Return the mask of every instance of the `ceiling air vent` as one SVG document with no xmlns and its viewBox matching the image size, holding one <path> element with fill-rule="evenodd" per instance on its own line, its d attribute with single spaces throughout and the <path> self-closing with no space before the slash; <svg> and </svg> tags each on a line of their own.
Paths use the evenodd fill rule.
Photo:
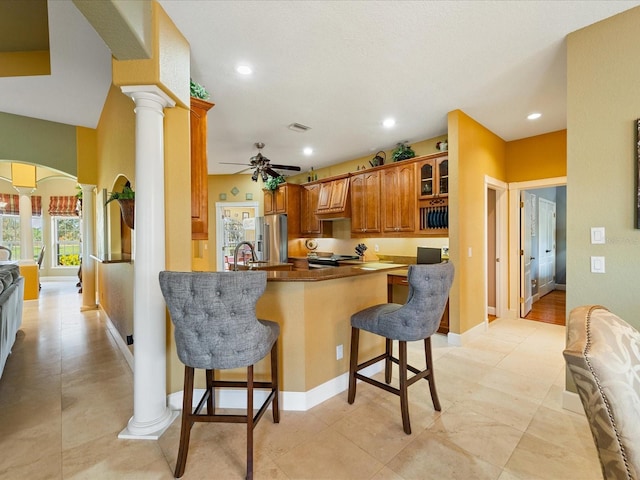
<svg viewBox="0 0 640 480">
<path fill-rule="evenodd" d="M 311 128 L 311 127 L 306 126 L 298 123 L 293 123 L 287 126 L 291 130 L 298 132 L 305 132 Z"/>
</svg>

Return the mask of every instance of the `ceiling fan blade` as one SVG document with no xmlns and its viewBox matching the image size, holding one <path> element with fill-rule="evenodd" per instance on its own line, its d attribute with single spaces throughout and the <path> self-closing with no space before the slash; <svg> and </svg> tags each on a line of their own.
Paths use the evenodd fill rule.
<svg viewBox="0 0 640 480">
<path fill-rule="evenodd" d="M 274 178 L 277 178 L 281 176 L 280 174 L 271 168 L 269 167 L 265 167 L 264 171 L 269 175 Z"/>
<path fill-rule="evenodd" d="M 243 165 L 248 167 L 252 167 L 254 165 L 243 163 L 237 163 L 223 162 L 219 162 L 219 164 L 234 165 Z"/>
<path fill-rule="evenodd" d="M 297 166 L 283 165 L 279 165 L 271 164 L 271 168 L 284 170 L 301 171 L 301 167 Z"/>
<path fill-rule="evenodd" d="M 240 174 L 245 172 L 251 169 L 253 167 L 249 167 L 245 168 L 239 171 L 234 173 L 234 175 L 236 174 Z"/>
</svg>

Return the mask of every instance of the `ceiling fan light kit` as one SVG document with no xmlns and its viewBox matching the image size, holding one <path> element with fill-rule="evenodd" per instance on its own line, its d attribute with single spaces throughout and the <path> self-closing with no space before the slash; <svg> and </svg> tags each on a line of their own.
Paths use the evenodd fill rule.
<svg viewBox="0 0 640 480">
<path fill-rule="evenodd" d="M 247 166 L 255 169 L 251 177 L 254 182 L 258 182 L 258 178 L 262 178 L 263 182 L 267 182 L 270 177 L 277 178 L 283 176 L 274 169 L 297 171 L 301 171 L 301 168 L 297 166 L 283 165 L 272 165 L 269 159 L 262 154 L 261 151 L 266 145 L 262 142 L 257 142 L 253 145 L 258 149 L 258 153 L 255 156 L 251 157 L 250 162 Z M 245 164 L 236 164 L 238 165 L 247 165 Z M 234 164 L 236 163 L 225 163 L 228 164 Z"/>
</svg>

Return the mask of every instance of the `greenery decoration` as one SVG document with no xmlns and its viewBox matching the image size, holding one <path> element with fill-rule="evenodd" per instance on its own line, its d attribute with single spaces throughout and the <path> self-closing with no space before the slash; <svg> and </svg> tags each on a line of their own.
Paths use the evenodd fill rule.
<svg viewBox="0 0 640 480">
<path fill-rule="evenodd" d="M 392 158 L 394 162 L 408 159 L 416 157 L 415 153 L 411 147 L 402 142 L 401 142 L 397 144 L 397 146 L 392 153 Z"/>
<path fill-rule="evenodd" d="M 198 83 L 193 81 L 193 79 L 190 79 L 190 96 L 196 98 L 204 100 L 208 99 L 210 95 L 208 91 L 207 91 L 205 87 Z"/>
<path fill-rule="evenodd" d="M 280 184 L 285 182 L 285 180 L 284 176 L 280 176 L 276 177 L 269 176 L 269 177 L 265 183 L 265 187 L 270 190 L 273 191 L 277 189 Z"/>
<path fill-rule="evenodd" d="M 132 190 L 129 181 L 124 186 L 122 192 L 110 192 L 110 195 L 108 199 L 105 203 L 105 205 L 115 200 L 130 200 L 135 199 L 135 192 Z"/>
</svg>

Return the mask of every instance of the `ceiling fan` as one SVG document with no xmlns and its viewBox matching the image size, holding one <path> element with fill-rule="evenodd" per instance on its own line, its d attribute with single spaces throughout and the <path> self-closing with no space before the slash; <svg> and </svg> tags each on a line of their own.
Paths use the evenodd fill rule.
<svg viewBox="0 0 640 480">
<path fill-rule="evenodd" d="M 257 182 L 259 177 L 261 177 L 263 181 L 267 181 L 269 176 L 276 178 L 282 176 L 274 169 L 297 171 L 301 170 L 299 166 L 279 165 L 271 164 L 269 159 L 260 152 L 265 145 L 263 142 L 257 142 L 253 145 L 258 149 L 257 155 L 251 157 L 249 164 L 228 163 L 220 162 L 224 164 L 246 165 L 250 168 L 255 168 L 251 178 L 253 181 Z"/>
</svg>

